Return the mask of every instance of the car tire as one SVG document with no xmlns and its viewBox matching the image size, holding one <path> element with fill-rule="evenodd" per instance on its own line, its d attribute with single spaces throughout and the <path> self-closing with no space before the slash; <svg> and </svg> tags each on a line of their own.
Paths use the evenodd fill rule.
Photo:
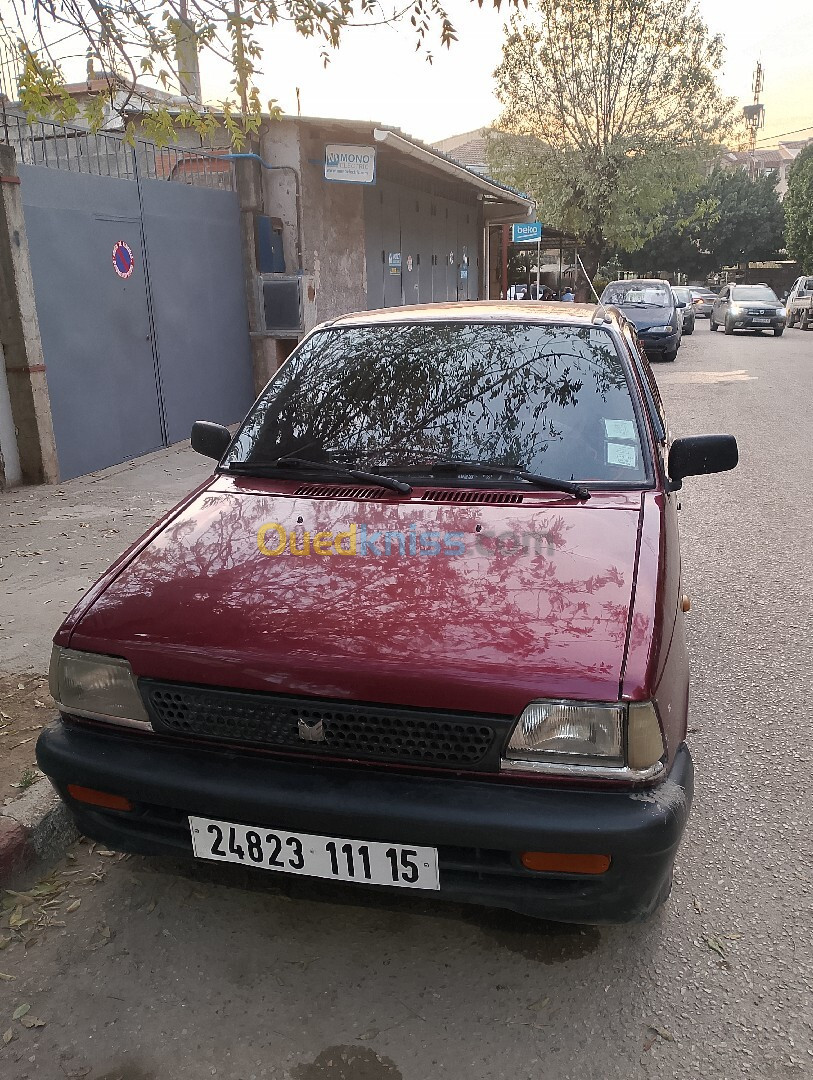
<svg viewBox="0 0 813 1080">
<path fill-rule="evenodd" d="M 686 328 L 684 328 L 683 333 L 685 336 L 689 336 L 693 334 L 695 328 L 693 323 Z"/>
<path fill-rule="evenodd" d="M 808 309 L 806 309 L 801 313 L 800 320 L 800 329 L 804 331 L 808 329 Z"/>
<path fill-rule="evenodd" d="M 784 327 L 777 327 L 773 329 L 773 333 L 775 337 L 781 337 L 784 331 Z"/>
<path fill-rule="evenodd" d="M 795 320 L 793 312 L 789 312 L 787 318 L 787 327 L 791 328 L 795 325 Z"/>
<path fill-rule="evenodd" d="M 664 362 L 675 362 L 677 355 L 677 349 L 669 352 L 664 352 L 663 357 Z"/>
<path fill-rule="evenodd" d="M 711 317 L 709 317 L 709 328 L 711 332 L 716 332 L 717 328 L 717 325 Z"/>
<path fill-rule="evenodd" d="M 734 327 L 732 323 L 727 319 L 724 327 L 724 331 L 726 335 L 733 335 L 734 331 Z"/>
</svg>

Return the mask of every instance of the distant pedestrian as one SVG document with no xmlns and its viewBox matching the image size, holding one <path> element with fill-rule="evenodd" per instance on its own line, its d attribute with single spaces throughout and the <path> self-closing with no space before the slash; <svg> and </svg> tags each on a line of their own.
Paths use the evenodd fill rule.
<svg viewBox="0 0 813 1080">
<path fill-rule="evenodd" d="M 574 302 L 575 298 L 575 295 L 570 286 L 566 286 L 562 293 L 561 298 L 562 302 Z"/>
</svg>

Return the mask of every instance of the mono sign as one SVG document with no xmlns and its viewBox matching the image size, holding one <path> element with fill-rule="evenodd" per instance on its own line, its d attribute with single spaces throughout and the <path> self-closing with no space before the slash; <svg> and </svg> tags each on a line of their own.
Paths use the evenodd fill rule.
<svg viewBox="0 0 813 1080">
<path fill-rule="evenodd" d="M 367 184 L 375 183 L 376 161 L 376 147 L 336 144 L 326 144 L 325 152 L 324 176 L 326 180 L 337 182 Z"/>
</svg>

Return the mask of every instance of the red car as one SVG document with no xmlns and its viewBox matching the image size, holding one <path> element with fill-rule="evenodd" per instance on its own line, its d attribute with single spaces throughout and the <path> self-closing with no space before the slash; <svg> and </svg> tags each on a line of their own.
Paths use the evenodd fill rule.
<svg viewBox="0 0 813 1080">
<path fill-rule="evenodd" d="M 686 745 L 688 677 L 675 493 L 685 476 L 734 468 L 737 442 L 727 434 L 669 441 L 657 387 L 629 322 L 599 307 L 494 302 L 395 309 L 347 316 L 313 330 L 266 387 L 235 437 L 217 424 L 196 423 L 191 444 L 219 462 L 214 474 L 131 547 L 83 598 L 56 633 L 50 684 L 62 718 L 40 735 L 37 757 L 85 834 L 121 851 L 179 855 L 491 905 L 564 922 L 614 922 L 645 918 L 668 896 L 674 859 L 693 797 L 693 765 Z"/>
</svg>

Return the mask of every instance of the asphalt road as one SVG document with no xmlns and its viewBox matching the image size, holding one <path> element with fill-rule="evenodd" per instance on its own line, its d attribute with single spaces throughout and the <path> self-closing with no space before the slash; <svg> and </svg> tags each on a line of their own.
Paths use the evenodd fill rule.
<svg viewBox="0 0 813 1080">
<path fill-rule="evenodd" d="M 704 321 L 673 363 L 656 368 L 674 434 L 731 431 L 740 439 L 741 465 L 735 473 L 686 481 L 682 517 L 685 587 L 694 601 L 689 626 L 693 672 L 691 745 L 697 768 L 696 800 L 669 905 L 645 925 L 602 929 L 558 927 L 476 909 L 367 897 L 299 882 L 280 892 L 275 881 L 247 883 L 162 863 L 81 852 L 67 868 L 70 885 L 51 915 L 57 925 L 33 932 L 27 953 L 17 944 L 0 953 L 0 970 L 17 978 L 0 983 L 0 1032 L 13 1031 L 0 1056 L 4 1080 L 159 1080 L 261 1080 L 429 1080 L 707 1078 L 813 1077 L 813 861 L 811 857 L 813 738 L 810 668 L 813 596 L 809 539 L 813 498 L 810 461 L 813 334 L 791 330 L 782 338 L 711 335 Z M 24 1003 L 46 1026 L 26 1028 L 10 1015 Z"/>
</svg>

